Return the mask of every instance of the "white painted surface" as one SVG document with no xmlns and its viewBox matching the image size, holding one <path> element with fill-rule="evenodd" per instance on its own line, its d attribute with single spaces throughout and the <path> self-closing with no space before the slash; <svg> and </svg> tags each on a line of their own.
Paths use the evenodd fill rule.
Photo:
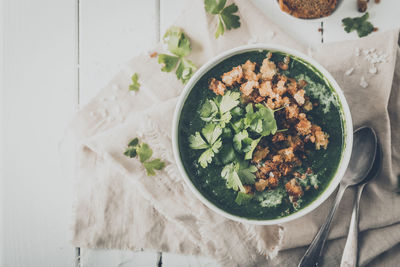
<svg viewBox="0 0 400 267">
<path fill-rule="evenodd" d="M 72 115 L 78 104 L 85 104 L 102 88 L 127 60 L 153 46 L 157 40 L 173 22 L 189 0 L 52 0 L 4 0 L 0 5 L 0 9 L 3 19 L 0 23 L 1 34 L 0 55 L 0 75 L 2 86 L 0 97 L 1 104 L 0 115 L 0 237 L 0 266 L 75 266 L 75 251 L 70 242 L 70 220 L 73 192 L 72 181 L 64 177 L 59 167 L 57 146 L 67 121 Z M 354 6 L 356 1 L 344 0 L 332 17 L 308 21 L 295 19 L 281 12 L 275 0 L 253 0 L 267 16 L 304 44 L 316 44 L 321 42 L 321 35 L 317 28 L 324 22 L 324 42 L 330 42 L 357 38 L 355 33 L 348 34 L 344 32 L 340 20 L 347 16 L 360 16 Z M 140 252 L 81 249 L 81 266 L 156 266 L 159 255 L 155 252 Z M 382 0 L 378 6 L 370 1 L 369 8 L 371 20 L 381 31 L 400 26 L 400 0 Z M 216 266 L 215 260 L 164 253 L 162 257 L 163 266 Z M 80 69 L 76 68 L 79 60 Z"/>
<path fill-rule="evenodd" d="M 60 170 L 57 145 L 64 131 L 65 124 L 76 107 L 76 89 L 77 85 L 76 52 L 77 42 L 76 35 L 77 11 L 76 1 L 28 0 L 13 0 L 4 2 L 2 17 L 5 29 L 4 33 L 4 84 L 1 104 L 3 119 L 1 127 L 2 135 L 3 168 L 1 174 L 3 181 L 1 196 L 3 203 L 3 232 L 1 237 L 3 257 L 0 266 L 74 266 L 74 249 L 70 243 L 70 223 L 72 191 L 72 182 L 64 178 Z"/>
</svg>

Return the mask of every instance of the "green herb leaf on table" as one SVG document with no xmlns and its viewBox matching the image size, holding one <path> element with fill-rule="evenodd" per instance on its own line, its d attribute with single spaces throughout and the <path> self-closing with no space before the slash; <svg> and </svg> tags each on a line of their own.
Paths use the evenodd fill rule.
<svg viewBox="0 0 400 267">
<path fill-rule="evenodd" d="M 184 84 L 189 80 L 196 70 L 197 69 L 196 67 L 191 61 L 184 58 L 181 58 L 181 60 L 176 71 L 176 75 Z"/>
<path fill-rule="evenodd" d="M 133 158 L 137 156 L 137 148 L 132 146 L 129 146 L 124 153 L 124 155 L 125 155 L 130 158 Z"/>
<path fill-rule="evenodd" d="M 160 54 L 158 58 L 158 63 L 162 64 L 163 66 L 161 70 L 164 72 L 170 72 L 174 70 L 176 66 L 179 61 L 179 57 L 169 55 L 165 54 Z"/>
<path fill-rule="evenodd" d="M 153 160 L 144 162 L 143 164 L 147 172 L 148 177 L 149 176 L 153 176 L 156 174 L 155 171 L 156 170 L 161 170 L 165 167 L 165 163 L 160 160 L 161 159 L 157 159 L 159 158 Z"/>
<path fill-rule="evenodd" d="M 158 63 L 162 64 L 161 70 L 165 72 L 171 72 L 176 69 L 175 73 L 178 79 L 185 83 L 186 83 L 197 69 L 195 65 L 189 60 L 184 57 L 189 55 L 191 51 L 191 46 L 190 41 L 184 33 L 183 30 L 177 27 L 170 27 L 166 32 L 163 38 L 164 43 L 166 43 L 169 51 L 174 55 L 162 54 L 158 55 Z"/>
<path fill-rule="evenodd" d="M 374 27 L 371 22 L 368 21 L 369 16 L 368 12 L 363 15 L 364 16 L 352 18 L 348 17 L 343 19 L 342 21 L 344 28 L 344 30 L 348 33 L 352 31 L 356 30 L 359 37 L 363 37 L 368 35 L 372 32 L 374 31 Z"/>
<path fill-rule="evenodd" d="M 129 86 L 129 90 L 132 91 L 138 91 L 140 87 L 140 83 L 138 81 L 139 77 L 137 73 L 133 74 L 131 78 L 132 82 L 133 83 Z"/>
<path fill-rule="evenodd" d="M 153 152 L 153 151 L 149 146 L 149 145 L 145 143 L 141 143 L 137 148 L 137 153 L 139 157 L 140 161 L 142 163 L 146 161 L 152 156 Z"/>
<path fill-rule="evenodd" d="M 226 0 L 205 0 L 204 3 L 206 11 L 211 14 L 218 14 L 221 12 L 224 7 L 226 3 Z"/>
<path fill-rule="evenodd" d="M 246 204 L 250 202 L 253 197 L 253 195 L 251 194 L 247 194 L 242 192 L 238 192 L 237 197 L 236 196 L 235 202 L 239 205 Z"/>
<path fill-rule="evenodd" d="M 142 163 L 146 170 L 147 175 L 149 176 L 153 176 L 156 174 L 155 170 L 162 170 L 165 166 L 165 162 L 158 158 L 150 160 L 151 157 L 153 153 L 153 151 L 148 144 L 144 143 L 140 143 L 138 138 L 133 138 L 128 144 L 128 146 L 124 153 L 127 157 L 132 158 L 136 158 L 134 157 L 138 156 L 141 163 Z"/>
<path fill-rule="evenodd" d="M 224 34 L 225 30 L 229 30 L 240 27 L 240 17 L 234 14 L 234 13 L 238 12 L 238 8 L 236 4 L 232 4 L 225 7 L 226 3 L 226 0 L 205 0 L 204 2 L 205 10 L 209 13 L 213 15 L 218 15 L 218 21 L 217 28 L 215 34 L 215 39 Z"/>
</svg>

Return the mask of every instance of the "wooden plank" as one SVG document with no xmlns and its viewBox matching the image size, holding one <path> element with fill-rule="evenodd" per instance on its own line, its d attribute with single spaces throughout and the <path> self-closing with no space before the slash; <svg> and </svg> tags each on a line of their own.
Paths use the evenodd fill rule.
<svg viewBox="0 0 400 267">
<path fill-rule="evenodd" d="M 79 32 L 79 53 L 80 77 L 79 88 L 80 94 L 79 98 L 81 106 L 85 104 L 98 93 L 100 89 L 106 85 L 117 72 L 121 71 L 123 64 L 136 55 L 146 51 L 155 45 L 159 37 L 159 0 L 144 1 L 138 0 L 121 0 L 117 1 L 107 0 L 86 0 L 80 1 Z M 93 266 L 118 266 L 124 262 L 124 266 L 157 266 L 157 252 L 140 252 L 109 250 L 98 250 L 81 248 L 80 262 L 82 267 Z"/>
<path fill-rule="evenodd" d="M 8 0 L 3 2 L 4 36 L 4 84 L 2 92 L 1 106 L 3 114 L 1 127 L 2 137 L 1 150 L 4 156 L 2 160 L 3 167 L 2 172 L 3 182 L 0 195 L 3 200 L 4 230 L 1 237 L 3 257 L 0 266 L 74 266 L 74 249 L 70 243 L 70 220 L 72 201 L 72 181 L 65 178 L 60 167 L 58 146 L 67 122 L 75 108 L 77 88 L 77 24 L 77 8 L 76 1 L 24 0 Z"/>
<path fill-rule="evenodd" d="M 141 0 L 120 0 L 116 1 L 108 0 L 86 0 L 80 2 L 80 82 L 79 86 L 80 90 L 80 105 L 85 104 L 105 86 L 117 72 L 121 70 L 123 64 L 136 55 L 145 52 L 157 43 L 159 33 L 158 26 L 158 0 L 143 1 Z"/>
<path fill-rule="evenodd" d="M 161 0 L 160 5 L 160 41 L 165 32 L 169 27 L 173 25 L 174 21 L 176 20 L 183 10 L 187 5 L 188 1 L 186 0 Z"/>
<path fill-rule="evenodd" d="M 103 267 L 123 266 L 126 267 L 149 266 L 157 267 L 157 257 L 155 257 L 156 253 L 152 252 L 139 251 L 139 252 L 116 250 L 90 250 L 86 249 L 82 250 L 81 257 L 81 266 L 84 267 L 88 266 Z"/>
<path fill-rule="evenodd" d="M 165 267 L 174 267 L 178 266 L 187 267 L 220 267 L 223 266 L 219 264 L 216 260 L 204 257 L 198 257 L 194 256 L 182 255 L 171 253 L 163 253 L 162 256 L 162 266 Z"/>
</svg>

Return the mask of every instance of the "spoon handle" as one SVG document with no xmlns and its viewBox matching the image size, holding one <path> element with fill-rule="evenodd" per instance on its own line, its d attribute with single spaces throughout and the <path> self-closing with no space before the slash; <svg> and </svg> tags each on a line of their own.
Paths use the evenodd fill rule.
<svg viewBox="0 0 400 267">
<path fill-rule="evenodd" d="M 357 266 L 358 252 L 358 233 L 359 211 L 359 205 L 361 197 L 365 184 L 362 184 L 357 189 L 357 196 L 354 203 L 351 220 L 349 228 L 349 231 L 341 261 L 340 267 L 353 267 Z"/>
<path fill-rule="evenodd" d="M 340 184 L 339 189 L 337 194 L 333 205 L 330 212 L 327 217 L 325 223 L 323 224 L 311 243 L 305 254 L 299 263 L 298 267 L 306 267 L 319 266 L 319 264 L 323 249 L 325 242 L 329 233 L 331 222 L 339 204 L 347 187 L 346 185 Z"/>
</svg>

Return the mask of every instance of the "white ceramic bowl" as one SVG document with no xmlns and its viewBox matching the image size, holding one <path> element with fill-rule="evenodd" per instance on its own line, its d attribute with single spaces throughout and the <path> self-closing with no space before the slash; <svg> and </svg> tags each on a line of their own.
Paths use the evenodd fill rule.
<svg viewBox="0 0 400 267">
<path fill-rule="evenodd" d="M 330 73 L 323 67 L 313 59 L 295 50 L 282 46 L 266 44 L 255 44 L 253 45 L 246 45 L 232 49 L 221 54 L 212 59 L 202 66 L 190 79 L 184 89 L 177 104 L 174 115 L 172 131 L 173 150 L 176 162 L 180 172 L 183 178 L 195 196 L 211 209 L 217 213 L 230 219 L 241 222 L 262 225 L 270 225 L 288 222 L 303 216 L 315 209 L 327 199 L 337 187 L 344 174 L 349 162 L 351 154 L 353 138 L 353 133 L 352 120 L 349 108 L 347 102 L 343 93 L 339 86 Z M 257 219 L 250 219 L 231 214 L 224 210 L 218 207 L 202 195 L 191 181 L 183 165 L 179 151 L 178 138 L 178 129 L 181 112 L 185 102 L 190 92 L 200 78 L 212 68 L 221 62 L 235 55 L 258 50 L 268 50 L 272 52 L 282 52 L 298 58 L 308 63 L 321 72 L 327 81 L 336 92 L 342 107 L 342 116 L 344 123 L 343 131 L 344 133 L 344 146 L 341 159 L 335 175 L 331 180 L 326 188 L 315 200 L 305 207 L 298 211 L 282 218 L 265 220 Z"/>
</svg>

